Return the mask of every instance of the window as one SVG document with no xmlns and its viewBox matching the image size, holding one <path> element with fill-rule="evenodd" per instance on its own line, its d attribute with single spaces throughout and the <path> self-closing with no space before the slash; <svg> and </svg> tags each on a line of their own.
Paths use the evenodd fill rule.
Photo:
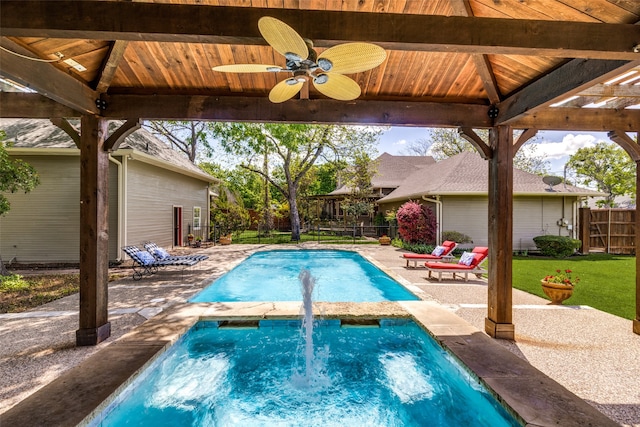
<svg viewBox="0 0 640 427">
<path fill-rule="evenodd" d="M 193 226 L 194 230 L 199 230 L 201 226 L 201 207 L 194 207 L 193 210 Z"/>
</svg>

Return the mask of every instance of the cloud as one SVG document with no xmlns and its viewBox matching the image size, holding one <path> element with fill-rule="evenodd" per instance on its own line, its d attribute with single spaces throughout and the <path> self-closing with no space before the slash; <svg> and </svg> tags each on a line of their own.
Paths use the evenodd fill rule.
<svg viewBox="0 0 640 427">
<path fill-rule="evenodd" d="M 400 139 L 393 143 L 393 145 L 406 145 L 407 141 L 406 139 Z"/>
<path fill-rule="evenodd" d="M 545 156 L 550 159 L 558 159 L 575 154 L 578 149 L 588 147 L 592 147 L 596 145 L 597 141 L 596 137 L 592 135 L 582 134 L 575 135 L 573 134 L 565 134 L 561 142 L 546 141 L 538 144 L 537 153 Z"/>
</svg>

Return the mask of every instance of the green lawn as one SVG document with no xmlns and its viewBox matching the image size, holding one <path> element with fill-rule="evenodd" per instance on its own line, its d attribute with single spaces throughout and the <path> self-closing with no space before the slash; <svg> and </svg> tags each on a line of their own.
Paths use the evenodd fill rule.
<svg viewBox="0 0 640 427">
<path fill-rule="evenodd" d="M 234 235 L 233 239 L 233 243 L 253 244 L 274 244 L 291 243 L 291 233 L 274 231 L 269 237 L 262 236 L 258 237 L 257 231 L 251 230 L 246 230 L 239 236 Z M 362 243 L 379 244 L 378 240 L 356 237 L 355 242 L 353 236 L 349 235 L 343 236 L 322 232 L 319 235 L 315 232 L 301 233 L 300 238 L 300 243 L 305 242 L 338 243 L 344 243 L 348 244 L 355 243 L 361 244 Z"/>
<path fill-rule="evenodd" d="M 586 256 L 574 256 L 564 259 L 556 259 L 534 256 L 523 257 L 519 256 L 513 258 L 513 287 L 546 298 L 542 290 L 540 280 L 550 274 L 554 274 L 557 269 L 569 269 L 573 271 L 573 276 L 580 277 L 580 282 L 575 286 L 573 296 L 563 304 L 570 305 L 586 305 L 624 318 L 635 319 L 635 257 L 629 256 L 619 256 L 604 254 L 591 254 Z"/>
</svg>

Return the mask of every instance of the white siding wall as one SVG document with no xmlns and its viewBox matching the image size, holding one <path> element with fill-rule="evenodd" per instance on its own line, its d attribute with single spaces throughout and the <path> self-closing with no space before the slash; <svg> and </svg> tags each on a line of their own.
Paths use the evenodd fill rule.
<svg viewBox="0 0 640 427">
<path fill-rule="evenodd" d="M 193 206 L 200 206 L 202 210 L 202 225 L 206 226 L 208 222 L 208 187 L 206 182 L 165 170 L 134 160 L 128 160 L 127 165 L 128 172 L 127 191 L 128 221 L 127 240 L 124 244 L 138 245 L 145 241 L 154 241 L 160 246 L 171 247 L 173 243 L 173 206 L 181 206 L 183 213 L 183 230 L 193 221 Z"/>
<path fill-rule="evenodd" d="M 23 159 L 36 168 L 40 178 L 40 185 L 28 194 L 20 193 L 6 194 L 11 203 L 11 210 L 4 216 L 0 218 L 0 251 L 4 261 L 8 262 L 15 257 L 17 262 L 26 263 L 79 263 L 80 208 L 79 204 L 80 178 L 80 169 L 79 156 L 24 156 Z M 114 165 L 110 165 L 110 198 L 110 236 L 114 236 L 117 225 L 117 171 Z M 117 242 L 109 241 L 109 260 L 115 259 L 117 246 Z"/>
<path fill-rule="evenodd" d="M 562 207 L 563 203 L 563 197 L 530 197 L 516 196 L 514 202 L 513 249 L 517 251 L 537 249 L 532 237 L 546 234 L 570 236 L 571 232 L 565 227 L 559 227 L 556 222 L 563 217 Z M 473 239 L 473 244 L 468 246 L 488 246 L 488 197 L 461 197 L 447 196 L 442 198 L 443 206 L 442 231 L 457 231 L 468 235 Z M 564 218 L 574 227 L 574 223 L 572 205 L 576 197 L 564 197 Z"/>
</svg>

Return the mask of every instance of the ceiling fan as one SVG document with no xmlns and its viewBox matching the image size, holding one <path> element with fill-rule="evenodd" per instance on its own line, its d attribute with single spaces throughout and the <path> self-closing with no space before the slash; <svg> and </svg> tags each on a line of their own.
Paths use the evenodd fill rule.
<svg viewBox="0 0 640 427">
<path fill-rule="evenodd" d="M 361 88 L 355 81 L 344 75 L 366 71 L 379 66 L 386 58 L 386 51 L 377 45 L 361 42 L 341 44 L 327 49 L 318 56 L 313 49 L 313 44 L 309 39 L 304 39 L 290 26 L 273 17 L 261 17 L 258 22 L 259 30 L 266 42 L 286 58 L 285 68 L 275 65 L 253 64 L 233 64 L 213 67 L 214 71 L 243 73 L 262 72 L 291 72 L 293 76 L 282 81 L 272 88 L 269 94 L 270 102 L 281 103 L 295 96 L 302 88 L 305 82 L 311 81 L 319 92 L 330 98 L 346 101 L 355 99 L 361 95 Z"/>
</svg>

